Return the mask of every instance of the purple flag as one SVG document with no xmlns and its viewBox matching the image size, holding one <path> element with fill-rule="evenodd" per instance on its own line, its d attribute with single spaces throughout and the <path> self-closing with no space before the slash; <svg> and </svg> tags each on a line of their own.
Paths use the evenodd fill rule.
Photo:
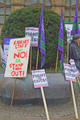
<svg viewBox="0 0 80 120">
<path fill-rule="evenodd" d="M 58 45 L 57 50 L 59 50 L 59 56 L 61 56 L 61 62 L 63 66 L 64 56 L 64 34 L 63 21 L 63 9 L 61 10 L 61 14 L 60 23 L 59 32 Z"/>
<path fill-rule="evenodd" d="M 38 48 L 36 49 L 40 49 L 41 55 L 41 68 L 44 66 L 45 62 L 46 51 L 45 46 L 45 36 L 44 27 L 44 23 L 43 12 L 43 8 L 42 6 L 41 11 L 40 22 L 39 27 L 39 31 L 38 44 Z"/>
<path fill-rule="evenodd" d="M 73 26 L 71 33 L 71 35 L 78 34 L 80 34 L 79 30 L 78 17 L 78 13 L 77 2 L 76 4 L 76 9 L 74 17 Z"/>
</svg>

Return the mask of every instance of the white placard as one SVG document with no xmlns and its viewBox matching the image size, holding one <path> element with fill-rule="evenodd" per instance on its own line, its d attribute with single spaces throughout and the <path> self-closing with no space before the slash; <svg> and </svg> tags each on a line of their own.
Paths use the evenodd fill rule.
<svg viewBox="0 0 80 120">
<path fill-rule="evenodd" d="M 39 28 L 35 27 L 26 27 L 25 30 L 25 37 L 31 37 L 31 46 L 37 47 L 38 45 L 38 33 L 39 35 L 38 31 L 39 33 Z"/>
<path fill-rule="evenodd" d="M 2 48 L 2 45 L 1 48 L 1 63 L 3 68 L 6 68 L 6 63 L 4 57 L 4 52 Z"/>
<path fill-rule="evenodd" d="M 36 70 L 32 71 L 33 82 L 34 84 L 34 88 L 47 87 L 48 87 L 48 82 L 46 77 L 45 70 L 43 69 L 39 70 Z"/>
<path fill-rule="evenodd" d="M 8 55 L 7 64 L 5 72 L 5 75 L 3 76 L 8 77 L 26 77 L 28 62 L 29 55 L 30 43 L 31 37 L 27 37 L 25 38 L 21 38 L 11 39 L 10 42 L 9 50 Z"/>
<path fill-rule="evenodd" d="M 67 43 L 70 43 L 72 41 L 73 37 L 73 35 L 71 35 L 72 27 L 73 27 L 73 23 L 68 22 L 66 23 L 65 21 L 65 26 L 67 33 Z M 80 27 L 80 22 L 79 24 L 79 29 Z"/>
<path fill-rule="evenodd" d="M 73 59 L 71 59 L 70 62 L 71 66 L 72 66 L 74 71 L 75 77 L 78 77 L 80 74 L 77 68 L 76 69 L 76 65 Z"/>
<path fill-rule="evenodd" d="M 76 82 L 76 78 L 74 73 L 74 69 L 73 68 L 70 64 L 65 63 L 63 64 L 64 66 L 65 76 L 66 80 Z"/>
</svg>

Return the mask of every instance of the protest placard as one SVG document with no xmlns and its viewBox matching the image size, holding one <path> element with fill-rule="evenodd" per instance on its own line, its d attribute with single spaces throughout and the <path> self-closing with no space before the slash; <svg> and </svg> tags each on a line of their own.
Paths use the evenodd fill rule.
<svg viewBox="0 0 80 120">
<path fill-rule="evenodd" d="M 5 65 L 7 63 L 8 53 L 9 49 L 10 39 L 14 39 L 12 38 L 3 38 L 4 48 L 4 57 Z"/>
<path fill-rule="evenodd" d="M 35 27 L 26 27 L 25 30 L 25 37 L 31 37 L 31 46 L 37 47 L 38 45 L 38 36 L 39 32 L 38 34 L 39 28 Z"/>
<path fill-rule="evenodd" d="M 43 69 L 39 70 L 36 70 L 32 71 L 33 82 L 34 84 L 34 88 L 47 87 L 48 87 L 48 82 L 46 77 L 45 70 Z"/>
<path fill-rule="evenodd" d="M 77 68 L 76 69 L 76 65 L 73 59 L 72 60 L 71 58 L 70 63 L 73 69 L 73 71 L 75 75 L 75 77 L 78 77 L 80 74 Z"/>
<path fill-rule="evenodd" d="M 69 64 L 65 63 L 63 64 L 64 66 L 65 76 L 66 80 L 76 82 L 75 73 L 74 72 L 74 68 Z"/>
<path fill-rule="evenodd" d="M 3 76 L 8 77 L 26 77 L 27 68 L 29 55 L 30 43 L 31 37 L 27 37 L 25 38 L 21 38 L 11 39 L 10 42 L 9 50 L 8 55 L 7 64 L 5 72 L 5 75 Z"/>
</svg>

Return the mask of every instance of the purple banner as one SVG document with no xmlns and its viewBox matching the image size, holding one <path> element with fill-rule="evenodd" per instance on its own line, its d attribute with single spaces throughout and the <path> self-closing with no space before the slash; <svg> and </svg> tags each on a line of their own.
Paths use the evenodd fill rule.
<svg viewBox="0 0 80 120">
<path fill-rule="evenodd" d="M 4 44 L 5 45 L 9 45 L 10 43 L 10 39 L 15 39 L 13 38 L 3 38 Z"/>
</svg>

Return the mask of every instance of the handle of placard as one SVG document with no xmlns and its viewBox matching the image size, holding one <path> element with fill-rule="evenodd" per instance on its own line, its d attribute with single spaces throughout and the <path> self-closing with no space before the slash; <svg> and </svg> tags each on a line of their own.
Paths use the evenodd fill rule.
<svg viewBox="0 0 80 120">
<path fill-rule="evenodd" d="M 39 52 L 39 48 L 37 51 L 37 56 L 36 67 L 36 71 L 38 67 L 38 62 Z"/>
<path fill-rule="evenodd" d="M 57 72 L 57 68 L 58 60 L 59 50 L 57 50 L 57 53 L 56 64 L 55 72 Z"/>
<path fill-rule="evenodd" d="M 71 82 L 70 80 L 72 94 L 74 106 L 75 113 L 76 119 L 78 119 L 78 115 L 76 103 L 75 98 L 73 86 L 72 80 Z"/>
<path fill-rule="evenodd" d="M 31 72 L 31 68 L 32 56 L 32 45 L 30 48 L 30 70 Z"/>
<path fill-rule="evenodd" d="M 41 87 L 41 91 L 43 99 L 45 110 L 47 118 L 47 120 L 50 120 L 48 112 L 47 106 L 44 93 L 43 87 Z"/>
<path fill-rule="evenodd" d="M 11 103 L 10 109 L 9 116 L 10 117 L 11 110 L 13 101 L 15 88 L 16 82 L 16 77 L 15 79 L 13 91 Z"/>
</svg>

